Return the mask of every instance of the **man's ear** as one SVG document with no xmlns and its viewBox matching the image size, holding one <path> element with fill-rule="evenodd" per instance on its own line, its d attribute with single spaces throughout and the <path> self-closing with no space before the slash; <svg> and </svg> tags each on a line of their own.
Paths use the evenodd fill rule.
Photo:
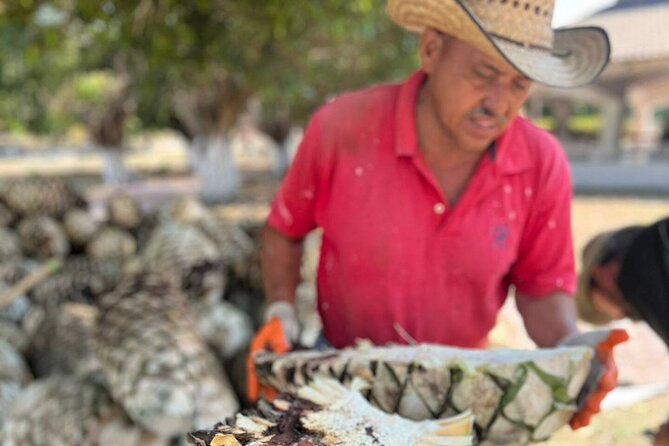
<svg viewBox="0 0 669 446">
<path fill-rule="evenodd" d="M 615 284 L 615 280 L 608 268 L 604 265 L 598 265 L 592 269 L 591 273 L 591 277 L 597 285 L 597 287 L 606 292 L 610 292 L 611 287 Z"/>
<path fill-rule="evenodd" d="M 616 261 L 610 261 L 605 264 L 596 266 L 592 271 L 591 276 L 595 281 L 597 283 L 598 287 L 610 294 L 617 290 L 617 280 L 619 265 Z"/>
<path fill-rule="evenodd" d="M 421 68 L 425 73 L 430 74 L 433 72 L 442 54 L 446 39 L 444 34 L 433 28 L 428 28 L 421 33 L 419 45 L 419 54 L 421 62 Z"/>
</svg>

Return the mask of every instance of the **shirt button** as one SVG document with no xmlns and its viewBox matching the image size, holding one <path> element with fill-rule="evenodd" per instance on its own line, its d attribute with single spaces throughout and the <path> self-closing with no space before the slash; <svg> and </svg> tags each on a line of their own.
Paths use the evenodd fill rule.
<svg viewBox="0 0 669 446">
<path fill-rule="evenodd" d="M 436 204 L 435 204 L 433 209 L 434 211 L 437 215 L 443 215 L 446 211 L 446 206 L 442 203 L 438 203 Z"/>
</svg>

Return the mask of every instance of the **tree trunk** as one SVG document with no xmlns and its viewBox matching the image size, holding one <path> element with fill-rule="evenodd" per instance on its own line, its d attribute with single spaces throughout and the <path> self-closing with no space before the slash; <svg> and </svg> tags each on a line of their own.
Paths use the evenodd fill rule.
<svg viewBox="0 0 669 446">
<path fill-rule="evenodd" d="M 201 166 L 205 163 L 205 159 L 207 143 L 207 137 L 201 135 L 197 135 L 191 139 L 190 149 L 188 155 L 189 166 L 192 172 L 199 173 L 200 166 Z"/>
<path fill-rule="evenodd" d="M 291 157 L 289 151 L 289 138 L 287 137 L 280 142 L 277 141 L 276 148 L 276 156 L 275 160 L 274 173 L 279 176 L 282 177 L 288 169 L 290 165 L 291 161 Z"/>
<path fill-rule="evenodd" d="M 129 181 L 131 177 L 130 173 L 125 165 L 122 151 L 118 147 L 112 148 L 103 148 L 102 156 L 103 160 L 102 175 L 104 183 L 110 185 L 117 185 L 125 183 Z"/>
<path fill-rule="evenodd" d="M 264 118 L 260 120 L 259 125 L 260 130 L 270 137 L 275 144 L 275 158 L 274 173 L 279 176 L 283 176 L 287 170 L 291 161 L 291 157 L 289 151 L 289 142 L 291 131 L 291 122 L 289 109 L 286 107 L 279 107 L 278 109 L 268 113 Z"/>
<path fill-rule="evenodd" d="M 201 181 L 201 197 L 206 202 L 228 202 L 234 200 L 239 195 L 240 183 L 238 172 L 233 160 L 229 142 L 225 136 L 219 135 L 214 136 L 202 136 L 202 156 L 197 161 L 196 169 Z M 199 136 L 194 139 L 194 142 L 198 140 Z"/>
</svg>

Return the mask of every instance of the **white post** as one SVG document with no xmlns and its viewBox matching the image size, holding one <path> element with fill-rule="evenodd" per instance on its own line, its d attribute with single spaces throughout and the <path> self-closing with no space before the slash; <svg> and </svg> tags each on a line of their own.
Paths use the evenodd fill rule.
<svg viewBox="0 0 669 446">
<path fill-rule="evenodd" d="M 234 200 L 238 196 L 240 185 L 240 179 L 231 152 L 229 142 L 225 136 L 211 136 L 206 139 L 206 147 L 204 151 L 204 157 L 198 167 L 198 173 L 202 182 L 201 195 L 204 200 L 210 202 L 226 202 Z"/>
<path fill-rule="evenodd" d="M 126 183 L 130 179 L 130 175 L 125 165 L 122 150 L 117 147 L 110 148 L 105 146 L 102 150 L 102 175 L 104 183 L 110 185 L 116 185 Z"/>
</svg>

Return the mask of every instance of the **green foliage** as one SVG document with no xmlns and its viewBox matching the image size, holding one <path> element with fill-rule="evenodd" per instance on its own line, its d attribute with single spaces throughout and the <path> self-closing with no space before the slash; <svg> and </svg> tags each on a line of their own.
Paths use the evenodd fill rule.
<svg viewBox="0 0 669 446">
<path fill-rule="evenodd" d="M 94 106 L 106 102 L 108 96 L 108 88 L 113 87 L 114 81 L 114 77 L 109 73 L 101 71 L 83 74 L 77 77 L 72 85 L 72 92 L 74 96 L 74 100 L 80 101 Z"/>
<path fill-rule="evenodd" d="M 601 115 L 597 114 L 598 115 L 575 115 L 570 117 L 567 124 L 567 127 L 571 133 L 578 134 L 586 134 L 595 135 L 601 130 L 603 123 L 603 119 Z M 552 131 L 556 131 L 556 124 L 555 119 L 551 116 L 545 116 L 534 122 L 539 126 L 547 130 Z"/>
<path fill-rule="evenodd" d="M 599 114 L 594 115 L 578 115 L 570 117 L 568 124 L 570 131 L 576 134 L 595 135 L 602 129 L 603 123 L 603 117 Z"/>
<path fill-rule="evenodd" d="M 354 0 L 348 2 L 324 1 L 322 8 L 313 12 L 309 26 L 299 32 L 300 38 L 286 43 L 282 49 L 287 55 L 278 60 L 271 80 L 263 84 L 259 92 L 259 96 L 264 106 L 264 119 L 270 122 L 278 110 L 290 110 L 291 121 L 298 124 L 304 123 L 317 106 L 323 103 L 330 97 L 344 91 L 361 88 L 374 83 L 401 79 L 417 66 L 417 39 L 415 35 L 404 31 L 390 21 L 385 12 L 385 0 Z M 288 64 L 280 64 L 287 59 L 292 61 Z"/>
<path fill-rule="evenodd" d="M 89 72 L 77 73 L 61 85 L 49 105 L 49 117 L 53 129 L 66 129 L 77 123 L 83 123 L 90 126 L 93 121 L 99 119 L 99 114 L 116 106 L 126 95 L 126 82 L 110 70 L 99 70 Z"/>
<path fill-rule="evenodd" d="M 104 106 L 107 100 L 103 93 L 109 76 L 127 79 L 127 92 L 137 105 L 137 114 L 143 128 L 175 125 L 175 110 L 181 97 L 192 98 L 192 111 L 203 119 L 211 111 L 216 89 L 233 79 L 235 87 L 221 97 L 237 96 L 239 102 L 253 93 L 262 101 L 268 121 L 287 115 L 290 122 L 302 123 L 318 105 L 334 94 L 378 82 L 403 78 L 417 65 L 415 36 L 402 30 L 390 22 L 385 13 L 385 0 L 191 0 L 111 0 L 93 1 L 61 0 L 23 0 L 18 2 L 7 2 L 0 6 L 0 129 L 22 128 L 36 132 L 52 131 L 65 124 L 69 119 L 55 119 L 47 113 L 56 102 L 62 105 L 61 115 L 72 111 L 76 120 L 83 102 L 91 106 Z M 77 107 L 69 107 L 76 97 Z"/>
<path fill-rule="evenodd" d="M 666 106 L 656 111 L 654 115 L 654 119 L 662 123 L 669 122 L 669 106 Z"/>
<path fill-rule="evenodd" d="M 69 30 L 61 28 L 58 23 L 39 20 L 43 10 L 37 2 L 24 1 L 22 2 L 5 2 L 0 9 L 0 131 L 20 131 L 43 132 L 50 131 L 49 122 L 45 106 L 68 72 L 79 67 L 78 53 L 67 37 Z"/>
<path fill-rule="evenodd" d="M 567 122 L 567 128 L 570 134 L 577 136 L 595 136 L 601 131 L 603 124 L 603 117 L 598 109 L 591 106 L 583 105 L 574 107 L 573 113 L 569 118 Z M 550 113 L 549 109 L 546 114 L 534 122 L 539 126 L 550 131 L 557 131 L 557 124 L 554 117 Z"/>
</svg>

